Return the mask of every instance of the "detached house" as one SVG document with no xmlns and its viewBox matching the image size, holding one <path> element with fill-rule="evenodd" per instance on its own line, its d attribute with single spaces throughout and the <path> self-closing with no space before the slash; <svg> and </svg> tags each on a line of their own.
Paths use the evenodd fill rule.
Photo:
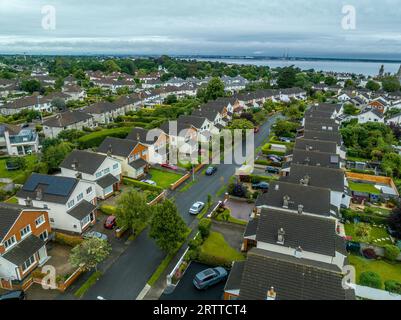
<svg viewBox="0 0 401 320">
<path fill-rule="evenodd" d="M 96 195 L 98 199 L 105 199 L 114 194 L 114 192 L 119 190 L 122 177 L 122 170 L 120 161 L 105 155 L 92 152 L 77 150 L 75 150 L 69 154 L 60 165 L 61 171 L 61 175 L 66 177 L 77 178 L 95 183 L 96 185 Z"/>
<path fill-rule="evenodd" d="M 37 267 L 47 262 L 49 258 L 47 254 L 46 246 L 51 230 L 48 213 L 46 209 L 42 209 L 18 205 L 1 203 L 0 206 L 0 288 L 9 289 L 27 289 L 31 283 L 30 274 Z"/>
<path fill-rule="evenodd" d="M 96 197 L 95 184 L 91 182 L 69 177 L 53 176 L 33 173 L 26 182 L 21 189 L 17 192 L 16 196 L 20 205 L 28 205 L 47 210 L 49 214 L 51 228 L 54 229 L 76 234 L 82 234 L 88 227 L 96 222 L 96 206 L 97 202 Z"/>
<path fill-rule="evenodd" d="M 142 144 L 131 140 L 109 137 L 104 140 L 102 144 L 98 147 L 97 152 L 114 158 L 120 161 L 122 174 L 123 176 L 131 178 L 138 179 L 144 176 L 149 165 L 147 161 L 148 157 L 148 147 Z"/>
<path fill-rule="evenodd" d="M 384 114 L 377 109 L 375 108 L 367 108 L 364 110 L 359 114 L 355 117 L 358 119 L 358 123 L 363 124 L 369 122 L 375 122 L 384 123 Z"/>
<path fill-rule="evenodd" d="M 401 113 L 399 113 L 387 119 L 386 122 L 389 126 L 391 124 L 400 125 L 401 123 Z"/>
<path fill-rule="evenodd" d="M 35 153 L 39 152 L 39 137 L 37 133 L 33 130 L 28 128 L 23 129 L 17 126 L 6 124 L 0 124 L 0 151 L 7 154 L 12 155 L 23 155 Z"/>
</svg>

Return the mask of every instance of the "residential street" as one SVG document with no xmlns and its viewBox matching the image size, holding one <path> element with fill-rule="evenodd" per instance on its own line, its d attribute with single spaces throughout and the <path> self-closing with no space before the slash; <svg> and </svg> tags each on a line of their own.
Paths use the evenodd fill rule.
<svg viewBox="0 0 401 320">
<path fill-rule="evenodd" d="M 146 283 L 163 259 L 164 255 L 157 247 L 145 231 L 135 240 L 109 269 L 105 273 L 95 285 L 93 285 L 83 299 L 96 299 L 100 296 L 106 299 L 119 299 L 128 300 L 135 299 L 144 287 Z M 188 225 L 197 217 L 189 215 L 188 210 L 195 201 L 201 201 L 206 202 L 208 194 L 215 195 L 228 181 L 234 174 L 235 170 L 238 166 L 233 164 L 229 165 L 218 165 L 218 172 L 213 176 L 206 176 L 200 173 L 196 177 L 198 181 L 186 192 L 181 192 L 177 191 L 171 194 L 175 201 L 179 210 Z M 270 133 L 270 128 L 277 118 L 277 116 L 273 116 L 260 128 L 260 132 L 255 135 L 255 148 L 261 145 Z"/>
</svg>

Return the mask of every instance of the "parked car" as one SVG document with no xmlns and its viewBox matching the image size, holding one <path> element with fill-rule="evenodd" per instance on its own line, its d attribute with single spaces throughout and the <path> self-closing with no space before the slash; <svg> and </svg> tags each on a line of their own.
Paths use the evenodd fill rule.
<svg viewBox="0 0 401 320">
<path fill-rule="evenodd" d="M 266 157 L 270 158 L 274 158 L 281 162 L 282 160 L 283 162 L 283 158 L 277 155 L 271 154 Z"/>
<path fill-rule="evenodd" d="M 193 280 L 193 283 L 196 288 L 200 290 L 204 290 L 211 286 L 223 281 L 227 278 L 228 273 L 227 273 L 226 269 L 225 269 L 221 267 L 217 267 L 215 268 L 210 268 L 203 271 L 197 274 Z"/>
<path fill-rule="evenodd" d="M 199 202 L 194 203 L 190 209 L 189 208 L 189 213 L 193 215 L 197 215 L 198 214 L 202 211 L 205 206 L 206 205 L 202 202 L 198 201 Z"/>
<path fill-rule="evenodd" d="M 107 241 L 108 239 L 107 235 L 103 234 L 99 232 L 94 231 L 90 231 L 86 233 L 83 236 L 84 239 L 91 239 L 95 238 Z"/>
<path fill-rule="evenodd" d="M 272 157 L 268 156 L 267 159 L 276 164 L 280 164 L 282 162 L 275 157 Z"/>
<path fill-rule="evenodd" d="M 265 170 L 267 173 L 278 174 L 280 173 L 280 169 L 276 167 L 268 166 L 267 166 Z"/>
<path fill-rule="evenodd" d="M 287 137 L 279 137 L 279 141 L 283 142 L 288 143 L 292 142 L 292 139 Z"/>
<path fill-rule="evenodd" d="M 205 174 L 209 176 L 214 175 L 212 174 L 216 173 L 217 169 L 217 167 L 213 166 L 209 166 L 206 171 Z"/>
<path fill-rule="evenodd" d="M 151 185 L 156 186 L 157 185 L 155 181 L 154 183 L 154 181 L 145 179 L 146 180 L 141 180 L 141 182 Z"/>
<path fill-rule="evenodd" d="M 161 167 L 166 168 L 172 170 L 176 170 L 174 171 L 178 170 L 178 167 L 167 163 L 163 164 L 161 164 Z"/>
<path fill-rule="evenodd" d="M 105 220 L 104 225 L 105 228 L 110 230 L 115 228 L 117 226 L 116 221 L 116 217 L 114 216 L 110 216 Z"/>
<path fill-rule="evenodd" d="M 25 292 L 21 290 L 16 290 L 18 291 L 11 291 L 4 294 L 0 295 L 0 301 L 4 301 L 21 300 L 25 300 L 26 298 L 26 294 Z"/>
<path fill-rule="evenodd" d="M 260 183 L 256 183 L 252 184 L 252 188 L 256 190 L 268 190 L 269 188 L 269 183 L 265 182 L 258 182 Z"/>
</svg>

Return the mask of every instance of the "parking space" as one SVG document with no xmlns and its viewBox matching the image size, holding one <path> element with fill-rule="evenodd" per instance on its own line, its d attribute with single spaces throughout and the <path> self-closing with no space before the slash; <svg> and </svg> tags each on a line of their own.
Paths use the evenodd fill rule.
<svg viewBox="0 0 401 320">
<path fill-rule="evenodd" d="M 225 206 L 230 210 L 231 214 L 232 217 L 245 221 L 249 221 L 250 217 L 251 214 L 254 208 L 254 204 L 246 202 L 247 201 L 241 201 L 233 199 L 229 199 L 226 203 Z"/>
<path fill-rule="evenodd" d="M 210 268 L 210 266 L 194 262 L 192 262 L 188 268 L 185 274 L 175 289 L 171 294 L 163 294 L 160 298 L 160 300 L 221 300 L 223 297 L 225 281 L 222 282 L 211 287 L 206 290 L 200 290 L 196 289 L 192 282 L 196 274 L 206 269 Z"/>
</svg>

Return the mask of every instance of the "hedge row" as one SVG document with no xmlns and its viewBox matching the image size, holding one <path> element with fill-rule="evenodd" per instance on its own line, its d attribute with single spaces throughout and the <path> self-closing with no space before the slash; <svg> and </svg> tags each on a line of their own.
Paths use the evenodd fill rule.
<svg viewBox="0 0 401 320">
<path fill-rule="evenodd" d="M 383 225 L 387 225 L 388 221 L 389 220 L 385 217 L 378 216 L 363 212 L 359 213 L 351 210 L 342 210 L 341 212 L 344 219 L 349 221 L 353 221 L 356 218 L 363 222 L 367 223 Z"/>
<path fill-rule="evenodd" d="M 107 215 L 114 215 L 116 212 L 116 207 L 111 205 L 101 205 L 99 209 L 101 212 Z"/>
<path fill-rule="evenodd" d="M 285 156 L 285 153 L 283 152 L 276 151 L 272 150 L 269 148 L 262 148 L 262 152 L 266 155 L 273 155 L 282 156 L 280 157 Z"/>
<path fill-rule="evenodd" d="M 72 247 L 74 247 L 82 243 L 83 241 L 84 240 L 80 237 L 64 234 L 56 232 L 55 235 L 55 239 L 56 243 L 58 243 L 62 245 L 66 245 Z"/>
<path fill-rule="evenodd" d="M 97 147 L 108 137 L 122 138 L 123 139 L 131 132 L 132 128 L 133 127 L 118 127 L 120 128 L 107 129 L 91 133 L 82 137 L 78 139 L 78 142 L 79 148 L 83 149 L 87 149 Z"/>
<path fill-rule="evenodd" d="M 160 193 L 163 192 L 164 189 L 158 186 L 151 185 L 140 181 L 125 177 L 123 179 L 123 183 L 126 185 L 128 185 L 140 188 L 143 190 L 155 191 Z"/>
</svg>

